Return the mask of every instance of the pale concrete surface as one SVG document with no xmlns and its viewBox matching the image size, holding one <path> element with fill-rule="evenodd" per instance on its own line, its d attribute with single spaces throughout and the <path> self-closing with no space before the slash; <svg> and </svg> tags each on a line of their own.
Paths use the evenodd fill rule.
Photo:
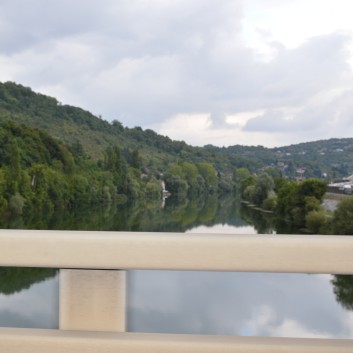
<svg viewBox="0 0 353 353">
<path fill-rule="evenodd" d="M 117 270 L 60 270 L 60 298 L 59 321 L 59 328 L 65 330 L 107 331 L 124 332 L 126 329 L 126 272 Z"/>
<path fill-rule="evenodd" d="M 353 236 L 272 235 L 228 235 L 214 234 L 154 233 L 104 232 L 16 230 L 0 230 L 0 266 L 48 267 L 57 268 L 127 269 L 202 270 L 229 271 L 278 272 L 353 274 Z"/>
<path fill-rule="evenodd" d="M 233 337 L 211 336 L 176 335 L 125 333 L 115 333 L 47 330 L 19 329 L 12 329 L 2 328 L 0 332 L 0 352 L 13 353 L 78 353 L 82 352 L 89 353 L 349 353 L 353 352 L 353 340 L 301 339 Z"/>
</svg>

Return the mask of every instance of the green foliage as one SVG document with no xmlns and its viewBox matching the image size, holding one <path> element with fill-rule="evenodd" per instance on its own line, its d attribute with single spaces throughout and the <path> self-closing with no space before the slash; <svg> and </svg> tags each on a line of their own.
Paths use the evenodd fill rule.
<svg viewBox="0 0 353 353">
<path fill-rule="evenodd" d="M 312 210 L 307 213 L 305 219 L 306 228 L 309 233 L 316 234 L 325 234 L 326 230 L 326 226 L 328 222 L 327 219 L 326 215 L 322 211 Z"/>
<path fill-rule="evenodd" d="M 274 185 L 273 179 L 266 173 L 261 173 L 256 179 L 256 181 L 252 198 L 253 203 L 258 206 L 261 206 L 268 197 L 273 193 Z"/>
<path fill-rule="evenodd" d="M 255 197 L 255 185 L 250 185 L 246 187 L 242 194 L 244 199 L 250 201 L 252 203 Z"/>
<path fill-rule="evenodd" d="M 4 170 L 0 168 L 0 212 L 3 212 L 6 207 L 8 202 L 7 201 L 5 196 L 6 186 L 6 179 L 5 172 Z"/>
<path fill-rule="evenodd" d="M 213 165 L 210 163 L 206 162 L 202 162 L 197 165 L 200 174 L 203 178 L 205 181 L 206 187 L 207 187 L 209 191 L 216 191 L 217 189 L 217 181 L 218 183 L 217 176 L 217 172 Z"/>
<path fill-rule="evenodd" d="M 20 160 L 19 149 L 16 140 L 13 140 L 11 144 L 10 142 L 9 149 L 9 156 L 8 175 L 7 174 L 8 181 L 8 185 L 7 190 L 9 194 L 14 194 L 18 192 L 19 185 L 19 181 L 21 174 L 21 169 Z"/>
<path fill-rule="evenodd" d="M 315 198 L 321 203 L 321 202 L 326 191 L 327 186 L 325 182 L 323 180 L 315 179 L 307 179 L 305 180 L 299 184 L 298 192 L 298 196 L 301 197 L 311 196 Z"/>
<path fill-rule="evenodd" d="M 198 183 L 198 179 L 199 173 L 197 168 L 194 164 L 185 161 L 181 163 L 182 175 L 187 183 L 188 183 L 190 190 L 195 191 L 197 191 Z"/>
<path fill-rule="evenodd" d="M 238 168 L 233 171 L 233 178 L 234 182 L 239 183 L 240 183 L 244 180 L 250 177 L 251 175 L 250 171 L 246 168 L 242 167 L 243 168 Z"/>
<path fill-rule="evenodd" d="M 280 220 L 289 222 L 298 229 L 304 229 L 307 222 L 306 216 L 311 212 L 318 211 L 320 210 L 320 204 L 323 198 L 326 188 L 326 184 L 324 181 L 315 179 L 309 179 L 300 183 L 292 182 L 284 182 L 277 193 L 277 203 L 276 212 L 277 216 Z M 312 221 L 311 226 L 314 227 L 314 220 L 315 214 L 313 214 L 308 218 Z"/>
<path fill-rule="evenodd" d="M 186 195 L 186 194 L 188 190 L 189 186 L 185 180 L 177 174 L 173 174 L 172 171 L 171 171 L 166 174 L 166 189 L 173 194 L 182 194 Z"/>
<path fill-rule="evenodd" d="M 0 293 L 8 295 L 27 289 L 34 284 L 55 276 L 57 274 L 57 270 L 51 269 L 29 268 L 2 267 L 1 267 L 0 270 Z"/>
<path fill-rule="evenodd" d="M 250 193 L 248 187 L 249 188 L 251 186 L 255 187 L 256 180 L 254 176 L 250 175 L 248 177 L 244 178 L 241 180 L 240 181 L 239 187 L 240 195 L 244 198 L 248 200 L 251 198 L 252 190 Z M 253 189 L 252 187 L 251 190 Z M 247 190 L 248 188 L 248 191 L 245 190 Z"/>
<path fill-rule="evenodd" d="M 198 195 L 216 192 L 226 192 L 233 188 L 229 186 L 227 178 L 223 180 L 219 172 L 217 177 L 217 174 L 216 170 L 212 164 L 203 162 L 196 165 L 185 160 L 184 162 L 172 164 L 165 175 L 166 189 L 173 194 L 181 194 Z"/>
<path fill-rule="evenodd" d="M 162 189 L 160 184 L 157 180 L 153 179 L 149 180 L 151 181 L 148 181 L 145 187 L 145 196 L 148 198 L 156 199 L 160 198 Z"/>
<path fill-rule="evenodd" d="M 71 152 L 71 156 L 60 150 L 57 142 L 51 143 L 47 136 L 45 146 L 41 145 L 42 136 L 38 132 L 32 134 L 28 141 L 17 141 L 22 154 L 20 158 L 27 168 L 31 163 L 50 164 L 54 153 L 56 162 L 61 161 L 64 171 L 69 174 L 73 172 L 72 168 L 90 159 L 96 161 L 103 160 L 108 147 L 118 145 L 128 164 L 135 168 L 154 175 L 166 172 L 171 164 L 176 163 L 189 162 L 196 166 L 200 163 L 210 163 L 217 171 L 230 176 L 234 170 L 244 168 L 253 173 L 266 172 L 274 179 L 278 178 L 280 173 L 291 179 L 298 176 L 298 169 L 305 170 L 305 177 L 321 178 L 324 172 L 329 178 L 346 176 L 353 171 L 353 139 L 334 139 L 271 149 L 260 146 L 234 146 L 223 148 L 208 145 L 202 148 L 189 146 L 184 141 L 174 141 L 149 129 L 144 130 L 139 127 L 125 129 L 117 119 L 110 123 L 79 108 L 63 105 L 54 98 L 35 93 L 29 88 L 10 82 L 0 83 L 0 119 L 40 130 L 62 141 L 64 146 Z M 5 156 L 9 151 L 0 151 L 0 161 Z M 2 145 L 2 134 L 0 128 L 0 144 Z M 74 157 L 74 165 L 69 158 Z M 17 188 L 14 182 L 13 191 Z"/>
<path fill-rule="evenodd" d="M 126 194 L 128 190 L 127 169 L 126 161 L 122 155 L 118 146 L 113 147 L 109 146 L 106 150 L 104 165 L 105 170 L 110 171 L 113 176 L 113 181 L 116 187 L 117 194 Z"/>
<path fill-rule="evenodd" d="M 353 310 L 353 276 L 349 275 L 335 275 L 332 281 L 332 283 L 334 287 L 334 293 L 336 297 L 336 299 L 345 309 L 349 310 Z"/>
<path fill-rule="evenodd" d="M 251 176 L 249 172 L 243 168 L 237 170 L 237 174 L 235 174 L 235 178 L 237 181 L 238 189 L 240 189 L 241 194 L 242 198 L 246 200 L 259 207 L 266 207 L 266 209 L 271 210 L 274 208 L 275 200 L 265 202 L 268 198 L 273 198 L 274 194 L 274 189 L 275 185 L 273 180 L 271 176 L 265 172 L 261 173 L 258 177 Z M 241 173 L 240 175 L 239 170 Z"/>
<path fill-rule="evenodd" d="M 26 200 L 18 193 L 16 193 L 16 194 L 10 197 L 9 204 L 9 208 L 13 214 L 17 215 L 21 215 L 23 212 L 23 210 L 25 203 Z"/>
<path fill-rule="evenodd" d="M 313 197 L 321 202 L 325 183 L 307 179 L 296 191 L 288 190 L 291 197 L 280 191 L 286 188 L 284 178 L 280 178 L 281 173 L 290 178 L 297 177 L 299 167 L 305 170 L 305 176 L 322 176 L 323 171 L 329 176 L 347 174 L 353 169 L 353 139 L 336 139 L 273 149 L 256 146 L 235 146 L 220 148 L 209 145 L 203 148 L 188 146 L 184 141 L 174 141 L 151 130 L 138 127 L 125 129 L 118 120 L 109 123 L 82 109 L 60 104 L 56 99 L 35 93 L 28 88 L 9 82 L 0 84 L 0 166 L 2 173 L 0 180 L 3 185 L 0 195 L 0 210 L 9 207 L 10 197 L 18 193 L 26 200 L 23 212 L 28 212 L 32 209 L 75 207 L 80 204 L 109 203 L 124 195 L 129 201 L 153 194 L 153 178 L 163 174 L 169 191 L 183 195 L 198 195 L 211 193 L 226 194 L 232 191 L 232 173 L 238 195 L 245 195 L 259 206 L 275 209 L 287 220 L 304 228 L 306 214 L 317 209 L 317 202 L 307 197 Z M 273 191 L 281 196 L 275 201 Z"/>
<path fill-rule="evenodd" d="M 334 234 L 339 235 L 353 235 L 353 197 L 348 197 L 341 200 L 334 214 L 333 220 L 332 225 L 333 223 L 333 230 Z"/>
<path fill-rule="evenodd" d="M 141 170 L 142 166 L 142 159 L 139 153 L 138 149 L 135 148 L 132 152 L 131 155 L 131 159 L 130 163 L 131 167 L 132 167 L 138 170 Z"/>
<path fill-rule="evenodd" d="M 269 197 L 264 200 L 261 205 L 261 208 L 268 211 L 275 211 L 277 203 L 277 198 L 274 196 L 270 197 Z"/>
</svg>

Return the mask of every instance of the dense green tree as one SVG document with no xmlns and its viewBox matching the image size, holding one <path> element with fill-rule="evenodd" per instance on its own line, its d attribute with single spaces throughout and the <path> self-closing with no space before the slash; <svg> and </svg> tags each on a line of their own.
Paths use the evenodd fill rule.
<svg viewBox="0 0 353 353">
<path fill-rule="evenodd" d="M 138 150 L 138 149 L 135 148 L 132 152 L 131 155 L 131 159 L 130 166 L 138 170 L 141 170 L 142 166 L 142 159 Z"/>
<path fill-rule="evenodd" d="M 233 171 L 233 178 L 234 182 L 239 183 L 240 183 L 244 180 L 251 176 L 251 174 L 249 170 L 247 168 L 241 167 L 242 168 L 238 168 Z"/>
<path fill-rule="evenodd" d="M 21 179 L 21 173 L 20 154 L 18 145 L 16 140 L 15 139 L 10 143 L 9 154 L 9 162 L 7 178 L 7 184 L 8 182 L 7 190 L 9 195 L 14 195 L 18 192 L 20 177 Z"/>
<path fill-rule="evenodd" d="M 188 185 L 188 191 L 189 195 L 198 195 L 204 192 L 205 192 L 205 181 L 201 174 L 199 172 L 197 167 L 193 163 L 185 161 L 180 164 L 180 165 L 182 169 L 182 174 L 184 178 Z"/>
<path fill-rule="evenodd" d="M 126 162 L 120 151 L 118 146 L 113 147 L 109 146 L 106 150 L 105 161 L 104 165 L 106 170 L 110 171 L 113 175 L 114 183 L 116 186 L 117 193 L 123 194 L 127 194 L 128 188 L 127 171 L 127 167 Z"/>
<path fill-rule="evenodd" d="M 306 217 L 308 213 L 320 210 L 320 204 L 325 193 L 326 188 L 326 184 L 324 181 L 315 179 L 309 179 L 300 183 L 292 182 L 287 182 L 282 185 L 277 194 L 277 200 L 276 213 L 278 218 L 282 221 L 284 220 L 290 223 L 299 229 L 304 229 L 306 225 Z"/>
<path fill-rule="evenodd" d="M 31 179 L 31 183 L 33 192 L 33 197 L 31 201 L 34 206 L 39 207 L 43 207 L 48 199 L 48 187 L 47 168 L 45 165 L 39 164 L 34 164 L 28 171 L 29 175 Z"/>
<path fill-rule="evenodd" d="M 217 172 L 213 165 L 210 163 L 204 162 L 202 162 L 197 165 L 200 174 L 203 178 L 205 181 L 206 187 L 207 187 L 209 191 L 216 191 L 217 189 Z"/>
<path fill-rule="evenodd" d="M 328 221 L 326 216 L 324 212 L 322 211 L 316 210 L 312 210 L 307 213 L 305 218 L 306 222 L 305 221 L 306 228 L 309 233 L 316 234 L 324 234 L 327 232 L 327 228 L 326 228 Z"/>
<path fill-rule="evenodd" d="M 256 182 L 254 186 L 254 189 L 251 196 L 252 200 L 251 201 L 256 205 L 261 207 L 264 202 L 264 201 L 274 193 L 274 182 L 272 178 L 268 174 L 264 172 L 265 173 L 261 173 L 256 179 Z"/>
<path fill-rule="evenodd" d="M 312 179 L 307 179 L 300 183 L 299 185 L 298 192 L 297 192 L 299 197 L 304 198 L 307 196 L 311 196 L 314 197 L 321 202 L 326 191 L 327 185 L 325 181 L 318 179 L 310 178 Z"/>
<path fill-rule="evenodd" d="M 240 194 L 243 198 L 248 200 L 250 199 L 255 187 L 256 179 L 254 176 L 250 175 L 248 177 L 244 178 L 240 181 L 239 188 Z"/>
<path fill-rule="evenodd" d="M 166 179 L 165 181 L 166 185 L 166 189 L 173 194 L 186 195 L 188 191 L 189 186 L 185 180 L 177 174 L 174 174 L 170 172 L 166 174 Z"/>
<path fill-rule="evenodd" d="M 353 197 L 348 197 L 341 200 L 334 214 L 333 220 L 332 225 L 333 223 L 333 230 L 334 234 L 339 235 L 353 235 Z"/>
<path fill-rule="evenodd" d="M 8 202 L 7 202 L 5 194 L 6 190 L 6 183 L 5 172 L 3 168 L 0 168 L 0 212 L 3 212 L 6 207 Z"/>
<path fill-rule="evenodd" d="M 23 209 L 25 205 L 26 200 L 18 193 L 16 193 L 10 197 L 9 204 L 9 208 L 11 212 L 15 215 L 20 215 L 23 213 Z"/>
<path fill-rule="evenodd" d="M 151 178 L 146 184 L 144 190 L 145 188 L 145 196 L 150 199 L 157 199 L 161 197 L 161 194 L 162 190 L 160 182 L 154 178 Z"/>
</svg>

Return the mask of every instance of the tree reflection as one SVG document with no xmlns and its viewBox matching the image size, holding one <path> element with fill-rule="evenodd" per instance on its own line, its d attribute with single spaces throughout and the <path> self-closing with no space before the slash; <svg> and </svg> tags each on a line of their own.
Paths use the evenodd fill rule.
<svg viewBox="0 0 353 353">
<path fill-rule="evenodd" d="M 63 210 L 56 212 L 52 210 L 46 213 L 34 213 L 28 216 L 23 216 L 0 219 L 0 228 L 23 229 L 75 230 L 123 231 L 150 232 L 184 232 L 195 227 L 203 225 L 211 227 L 217 224 L 228 224 L 234 226 L 243 226 L 247 224 L 239 216 L 239 206 L 231 196 L 219 198 L 215 195 L 190 199 L 186 198 L 169 198 L 163 209 L 160 202 L 140 202 L 127 205 L 110 205 L 100 208 L 88 208 L 69 210 Z M 32 285 L 45 280 L 56 275 L 57 270 L 32 268 L 5 268 L 0 268 L 0 293 L 8 295 L 28 288 Z"/>
<path fill-rule="evenodd" d="M 240 212 L 241 218 L 249 224 L 253 225 L 256 230 L 258 234 L 271 234 L 275 232 L 274 222 L 273 215 L 265 212 L 262 212 L 254 208 L 250 207 L 246 205 L 242 205 Z"/>
<path fill-rule="evenodd" d="M 183 232 L 202 225 L 211 227 L 217 224 L 228 224 L 236 227 L 247 225 L 241 218 L 239 214 L 239 206 L 231 196 L 219 198 L 215 195 L 190 199 L 186 198 L 169 198 L 163 209 L 160 202 L 139 202 L 128 205 L 110 205 L 100 208 L 86 208 L 70 210 L 63 210 L 55 212 L 51 210 L 46 213 L 34 213 L 30 215 L 0 219 L 0 228 L 23 229 L 75 230 L 121 231 L 152 232 Z M 11 294 L 29 288 L 32 284 L 37 283 L 55 275 L 56 270 L 20 268 L 0 268 L 0 292 L 4 294 Z"/>
<path fill-rule="evenodd" d="M 30 288 L 33 284 L 41 282 L 56 275 L 57 271 L 56 269 L 27 268 L 6 267 L 2 267 L 0 270 L 0 293 L 8 295 Z"/>
<path fill-rule="evenodd" d="M 345 309 L 349 310 L 353 310 L 353 276 L 351 275 L 335 275 L 332 281 L 334 293 L 336 297 L 336 299 Z"/>
</svg>

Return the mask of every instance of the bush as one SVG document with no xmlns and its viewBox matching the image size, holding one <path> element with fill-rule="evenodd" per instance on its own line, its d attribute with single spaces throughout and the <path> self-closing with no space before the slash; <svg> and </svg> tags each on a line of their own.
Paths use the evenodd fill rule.
<svg viewBox="0 0 353 353">
<path fill-rule="evenodd" d="M 23 213 L 23 209 L 26 201 L 24 197 L 23 197 L 18 193 L 16 193 L 16 194 L 10 197 L 9 206 L 10 211 L 15 215 L 20 215 Z"/>
<path fill-rule="evenodd" d="M 161 186 L 158 181 L 152 181 L 154 180 L 147 182 L 145 189 L 145 196 L 148 198 L 160 198 L 162 189 Z"/>
<path fill-rule="evenodd" d="M 333 223 L 333 230 L 334 234 L 339 235 L 353 235 L 353 197 L 348 197 L 341 200 L 334 214 Z"/>
<path fill-rule="evenodd" d="M 327 224 L 327 219 L 324 213 L 319 211 L 313 210 L 315 211 L 310 211 L 306 216 L 306 227 L 307 231 L 313 234 L 320 234 L 325 233 L 324 229 Z"/>
<path fill-rule="evenodd" d="M 262 209 L 269 211 L 274 211 L 276 207 L 276 201 L 277 201 L 276 197 L 270 197 L 266 199 L 265 199 L 261 206 Z"/>
</svg>

